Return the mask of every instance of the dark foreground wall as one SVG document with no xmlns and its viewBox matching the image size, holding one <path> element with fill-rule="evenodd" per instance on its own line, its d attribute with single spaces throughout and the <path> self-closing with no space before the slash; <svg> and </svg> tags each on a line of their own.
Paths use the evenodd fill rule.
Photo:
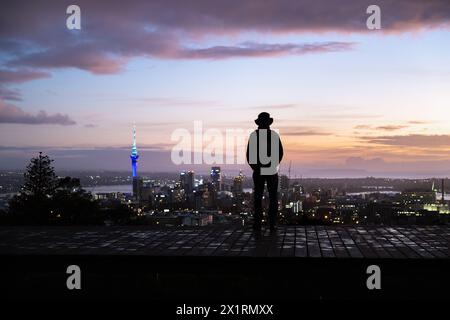
<svg viewBox="0 0 450 320">
<path fill-rule="evenodd" d="M 175 301 L 182 302 L 212 302 L 239 301 L 243 302 L 260 301 L 278 302 L 295 300 L 297 301 L 327 299 L 448 299 L 450 261 L 446 259 L 341 259 L 314 258 L 210 257 L 128 256 L 78 255 L 74 256 L 56 255 L 24 255 L 20 256 L 2 255 L 0 269 L 3 278 L 1 286 L 6 299 L 108 299 L 112 298 Z M 82 290 L 68 290 L 66 286 L 66 267 L 75 264 L 81 268 Z M 373 263 L 381 268 L 381 290 L 368 290 L 366 283 L 366 268 Z"/>
<path fill-rule="evenodd" d="M 142 227 L 33 227 L 0 228 L 0 252 L 1 292 L 7 299 L 112 299 L 146 300 L 185 303 L 192 301 L 198 303 L 236 301 L 247 303 L 254 301 L 276 302 L 339 299 L 450 299 L 450 253 L 449 249 L 450 229 L 446 226 L 408 227 L 302 226 L 283 226 L 275 233 L 264 232 L 256 234 L 248 229 L 223 226 L 168 228 Z M 72 264 L 81 268 L 81 290 L 69 290 L 66 285 L 67 275 L 66 270 Z M 366 284 L 367 268 L 372 265 L 379 266 L 381 274 L 381 290 L 369 290 Z"/>
</svg>

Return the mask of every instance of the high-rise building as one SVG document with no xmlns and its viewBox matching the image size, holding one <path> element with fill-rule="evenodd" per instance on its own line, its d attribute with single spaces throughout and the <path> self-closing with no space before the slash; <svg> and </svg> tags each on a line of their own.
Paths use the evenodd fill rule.
<svg viewBox="0 0 450 320">
<path fill-rule="evenodd" d="M 212 183 L 216 191 L 220 191 L 221 189 L 221 185 L 222 181 L 221 176 L 221 168 L 219 167 L 213 167 L 211 168 L 211 172 L 210 174 Z"/>
<path fill-rule="evenodd" d="M 293 192 L 297 194 L 302 195 L 305 193 L 304 187 L 297 182 L 293 184 L 292 188 Z"/>
<path fill-rule="evenodd" d="M 244 175 L 243 174 L 241 170 L 239 174 L 239 175 L 234 178 L 233 183 L 233 192 L 235 195 L 239 195 L 242 194 L 243 190 Z"/>
<path fill-rule="evenodd" d="M 194 188 L 194 183 L 195 173 L 192 171 L 182 171 L 180 174 L 180 183 L 181 187 L 185 190 L 186 194 L 191 194 Z"/>
<path fill-rule="evenodd" d="M 284 175 L 280 175 L 279 178 L 279 188 L 280 190 L 285 192 L 288 191 L 290 184 L 290 180 L 288 176 Z"/>
<path fill-rule="evenodd" d="M 132 184 L 133 182 L 132 188 L 133 186 L 133 198 L 138 201 L 140 202 L 142 199 L 142 191 L 144 187 L 143 186 L 143 181 L 140 177 L 136 176 L 138 177 L 133 177 Z"/>
<path fill-rule="evenodd" d="M 184 188 L 182 189 L 186 190 L 187 184 L 188 183 L 187 180 L 187 172 L 185 171 L 181 171 L 180 174 L 180 180 L 179 180 L 181 188 Z"/>
<path fill-rule="evenodd" d="M 132 169 L 133 189 L 133 197 L 136 199 L 140 198 L 139 197 L 139 192 L 141 185 L 140 180 L 138 176 L 137 169 L 137 161 L 139 157 L 137 149 L 136 140 L 136 129 L 137 128 L 133 127 L 133 142 L 131 154 L 130 156 L 131 160 Z"/>
</svg>

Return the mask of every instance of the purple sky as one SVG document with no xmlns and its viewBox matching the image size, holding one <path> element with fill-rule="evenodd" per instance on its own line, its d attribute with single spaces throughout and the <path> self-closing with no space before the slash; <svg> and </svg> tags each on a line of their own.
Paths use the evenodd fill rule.
<svg viewBox="0 0 450 320">
<path fill-rule="evenodd" d="M 128 170 L 132 125 L 137 125 L 141 171 L 168 171 L 185 169 L 171 164 L 170 151 L 175 142 L 171 140 L 171 132 L 181 128 L 192 130 L 194 121 L 202 121 L 205 129 L 214 128 L 224 132 L 229 128 L 252 129 L 258 112 L 269 111 L 274 117 L 287 151 L 282 170 L 292 161 L 295 174 L 307 176 L 450 176 L 450 67 L 448 60 L 450 53 L 450 1 L 403 0 L 375 2 L 381 7 L 382 30 L 366 29 L 366 8 L 374 1 L 293 1 L 162 1 L 3 1 L 0 16 L 0 169 L 23 169 L 29 159 L 41 150 L 54 156 L 56 168 Z M 75 3 L 81 7 L 81 30 L 67 30 L 66 25 L 66 7 Z M 240 166 L 230 166 L 229 170 L 239 171 Z M 193 168 L 205 170 L 206 165 Z"/>
</svg>

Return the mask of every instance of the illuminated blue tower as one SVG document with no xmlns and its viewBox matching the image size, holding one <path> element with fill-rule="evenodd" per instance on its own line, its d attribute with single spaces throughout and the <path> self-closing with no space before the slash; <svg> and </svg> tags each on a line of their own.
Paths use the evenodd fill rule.
<svg viewBox="0 0 450 320">
<path fill-rule="evenodd" d="M 134 125 L 133 130 L 133 142 L 132 149 L 130 157 L 131 158 L 132 170 L 132 176 L 133 178 L 137 178 L 137 161 L 139 157 L 137 150 L 136 141 L 136 129 Z"/>
<path fill-rule="evenodd" d="M 137 150 L 136 141 L 136 129 L 134 125 L 133 130 L 133 142 L 132 149 L 130 157 L 131 158 L 132 170 L 132 180 L 133 196 L 135 200 L 140 201 L 140 196 L 141 184 L 142 180 L 138 177 L 137 168 L 137 161 L 139 157 Z"/>
</svg>

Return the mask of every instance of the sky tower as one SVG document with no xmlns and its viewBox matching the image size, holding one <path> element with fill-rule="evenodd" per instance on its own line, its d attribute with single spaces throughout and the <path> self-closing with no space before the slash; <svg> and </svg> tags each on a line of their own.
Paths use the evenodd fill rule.
<svg viewBox="0 0 450 320">
<path fill-rule="evenodd" d="M 135 178 L 137 177 L 137 161 L 139 157 L 137 150 L 136 141 L 136 129 L 134 125 L 133 130 L 133 142 L 132 149 L 130 157 L 131 158 L 132 170 L 132 177 Z"/>
<path fill-rule="evenodd" d="M 137 161 L 139 157 L 137 150 L 136 141 L 136 129 L 134 125 L 133 127 L 133 142 L 132 149 L 130 157 L 131 159 L 132 171 L 133 195 L 136 200 L 139 200 L 140 188 L 140 180 L 137 173 Z"/>
</svg>

